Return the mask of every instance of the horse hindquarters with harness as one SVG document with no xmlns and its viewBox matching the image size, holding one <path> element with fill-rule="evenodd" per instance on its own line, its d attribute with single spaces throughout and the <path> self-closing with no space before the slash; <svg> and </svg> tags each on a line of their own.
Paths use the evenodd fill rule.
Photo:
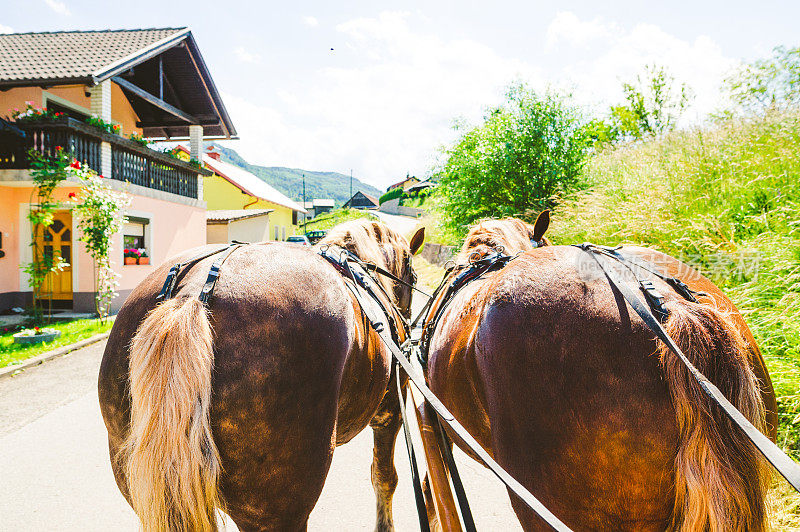
<svg viewBox="0 0 800 532">
<path fill-rule="evenodd" d="M 410 343 L 401 341 L 400 328 L 408 333 L 408 322 L 385 306 L 378 294 L 381 285 L 371 276 L 371 271 L 384 275 L 389 274 L 364 263 L 356 256 L 343 250 L 336 255 L 325 248 L 320 254 L 351 282 L 347 287 L 358 301 L 362 311 L 393 356 L 396 362 L 409 377 L 442 422 L 484 462 L 521 500 L 555 530 L 570 530 L 550 512 L 525 488 L 494 461 L 444 406 L 428 387 L 425 379 L 409 360 Z M 622 295 L 649 328 L 678 356 L 711 399 L 715 401 L 777 469 L 797 489 L 800 485 L 798 467 L 752 425 L 691 363 L 664 331 L 660 324 L 668 314 L 662 297 L 653 286 L 641 280 L 640 285 L 647 306 L 597 258 L 604 256 L 625 263 L 626 259 L 614 250 L 585 244 L 580 248 L 592 254 L 608 277 L 611 283 Z M 514 258 L 498 253 L 471 264 L 457 275 L 452 283 L 440 286 L 434 297 L 444 290 L 445 296 L 426 322 L 421 345 L 423 362 L 427 349 L 427 344 L 436 326 L 436 320 L 448 302 L 463 286 L 487 272 L 502 268 Z M 449 467 L 466 528 L 470 531 L 474 528 L 452 457 L 447 455 L 448 442 L 441 431 L 441 450 Z M 410 454 L 421 527 L 427 529 L 427 519 L 423 505 L 418 473 L 414 469 L 416 465 L 404 411 L 404 424 Z M 204 301 L 211 295 L 221 264 L 235 248 L 231 248 L 213 264 L 201 294 Z M 673 278 L 663 277 L 684 299 L 693 300 L 695 295 L 681 282 Z M 168 293 L 171 280 L 169 276 L 161 293 Z M 396 372 L 398 396 L 402 396 L 398 372 Z M 634 266 L 642 268 L 642 264 L 631 262 Z"/>
</svg>

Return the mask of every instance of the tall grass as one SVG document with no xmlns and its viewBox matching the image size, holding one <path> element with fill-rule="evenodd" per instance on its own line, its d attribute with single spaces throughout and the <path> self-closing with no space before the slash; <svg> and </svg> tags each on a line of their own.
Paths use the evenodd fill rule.
<svg viewBox="0 0 800 532">
<path fill-rule="evenodd" d="M 619 148 L 596 155 L 585 169 L 592 188 L 556 208 L 549 236 L 557 243 L 593 242 L 607 244 L 627 243 L 644 245 L 664 251 L 695 266 L 725 290 L 744 315 L 762 350 L 777 392 L 780 421 L 779 444 L 800 460 L 800 113 L 777 112 L 758 119 L 724 121 L 710 127 L 674 133 L 662 139 Z"/>
</svg>

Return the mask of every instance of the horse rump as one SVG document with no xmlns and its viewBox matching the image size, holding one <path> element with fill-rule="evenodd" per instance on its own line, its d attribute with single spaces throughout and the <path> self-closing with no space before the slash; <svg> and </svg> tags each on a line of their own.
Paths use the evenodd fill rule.
<svg viewBox="0 0 800 532">
<path fill-rule="evenodd" d="M 754 445 L 717 405 L 712 403 L 681 361 L 664 343 L 659 342 L 659 355 L 676 412 L 679 440 L 675 472 L 675 499 L 670 530 L 693 531 L 761 531 L 766 529 L 765 499 L 770 474 L 762 456 Z M 758 383 L 748 361 L 746 344 L 738 331 L 725 314 L 710 305 L 681 301 L 668 303 L 670 314 L 665 326 L 666 331 L 697 368 L 714 383 L 737 409 L 760 430 L 764 432 L 764 409 Z"/>
<path fill-rule="evenodd" d="M 213 440 L 210 422 L 211 378 L 213 367 L 212 332 L 206 308 L 197 297 L 166 300 L 152 310 L 140 325 L 131 343 L 129 367 L 130 376 L 131 414 L 130 429 L 122 450 L 121 458 L 132 506 L 142 522 L 145 531 L 216 531 L 216 508 L 223 508 L 218 489 L 220 466 L 219 454 Z"/>
</svg>

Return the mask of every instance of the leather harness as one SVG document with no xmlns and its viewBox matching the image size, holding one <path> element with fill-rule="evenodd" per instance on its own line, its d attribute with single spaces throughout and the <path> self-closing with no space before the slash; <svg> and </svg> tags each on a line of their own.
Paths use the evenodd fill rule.
<svg viewBox="0 0 800 532">
<path fill-rule="evenodd" d="M 438 287 L 411 326 L 393 305 L 384 303 L 393 301 L 370 272 L 387 276 L 414 289 L 415 279 L 409 284 L 383 269 L 365 262 L 349 251 L 337 247 L 323 246 L 318 253 L 349 281 L 345 284 L 358 302 L 362 312 L 394 358 L 394 371 L 410 462 L 421 531 L 427 532 L 429 528 L 422 489 L 409 429 L 399 372 L 401 367 L 439 417 L 481 460 L 503 483 L 554 530 L 565 532 L 570 530 L 533 495 L 498 464 L 454 417 L 429 388 L 425 378 L 411 363 L 410 357 L 415 347 L 410 340 L 410 331 L 422 317 L 425 322 L 416 353 L 424 368 L 427 361 L 429 343 L 444 309 L 458 292 L 469 283 L 489 272 L 501 269 L 514 259 L 499 249 L 482 258 L 477 257 L 461 268 L 450 283 L 445 283 L 453 274 L 455 267 L 448 269 Z M 696 295 L 702 294 L 689 289 L 682 281 L 659 272 L 652 264 L 621 254 L 618 249 L 585 243 L 575 246 L 591 255 L 604 272 L 612 287 L 620 293 L 648 327 L 683 363 L 705 392 L 745 434 L 766 458 L 793 487 L 800 492 L 800 467 L 746 419 L 702 373 L 696 369 L 662 327 L 669 314 L 662 295 L 648 279 L 636 277 L 646 305 L 607 264 L 610 259 L 621 264 L 633 273 L 632 266 L 648 271 L 663 280 L 685 299 L 697 303 Z M 204 304 L 208 303 L 220 274 L 222 264 L 237 249 L 246 244 L 235 242 L 229 245 L 176 264 L 171 268 L 156 300 L 163 301 L 172 298 L 181 272 L 204 258 L 221 254 L 213 263 L 199 297 Z M 475 527 L 445 432 L 439 426 L 437 434 L 445 462 L 449 469 L 466 529 L 473 532 Z M 403 327 L 405 340 L 401 342 L 399 327 Z M 434 300 L 440 301 L 436 308 L 431 308 Z"/>
</svg>

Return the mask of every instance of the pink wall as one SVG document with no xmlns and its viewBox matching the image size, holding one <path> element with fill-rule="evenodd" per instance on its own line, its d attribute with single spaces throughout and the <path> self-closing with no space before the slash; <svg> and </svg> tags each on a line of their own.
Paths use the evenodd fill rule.
<svg viewBox="0 0 800 532">
<path fill-rule="evenodd" d="M 206 244 L 206 212 L 204 208 L 195 207 L 138 196 L 132 196 L 133 200 L 128 210 L 134 215 L 141 213 L 152 214 L 150 225 L 151 242 L 149 246 L 151 252 L 150 265 L 122 265 L 122 235 L 116 235 L 114 242 L 116 270 L 122 273 L 119 290 L 126 290 L 134 288 L 153 270 L 168 259 L 185 250 Z"/>
<path fill-rule="evenodd" d="M 187 249 L 206 244 L 206 222 L 205 209 L 131 194 L 131 205 L 127 210 L 131 215 L 150 217 L 150 241 L 147 245 L 151 255 L 151 265 L 124 265 L 121 234 L 115 235 L 112 245 L 112 260 L 115 270 L 121 274 L 119 290 L 122 295 L 134 288 L 154 269 L 169 258 Z M 28 286 L 24 283 L 20 286 L 20 204 L 27 204 L 30 200 L 31 187 L 8 187 L 0 186 L 0 230 L 3 234 L 3 250 L 6 254 L 0 261 L 0 293 L 22 291 L 28 291 Z M 77 283 L 73 285 L 74 292 L 94 292 L 93 262 L 82 243 L 77 241 L 76 220 L 73 218 L 73 268 L 77 268 Z M 78 192 L 78 187 L 59 187 L 55 193 L 57 199 L 67 205 L 69 192 Z M 22 246 L 28 245 L 24 239 Z"/>
</svg>

